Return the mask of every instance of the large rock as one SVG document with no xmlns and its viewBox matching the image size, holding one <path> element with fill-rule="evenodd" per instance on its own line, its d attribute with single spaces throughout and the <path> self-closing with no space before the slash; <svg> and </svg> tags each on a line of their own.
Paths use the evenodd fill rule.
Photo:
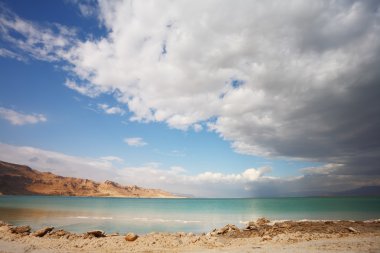
<svg viewBox="0 0 380 253">
<path fill-rule="evenodd" d="M 12 233 L 24 235 L 29 235 L 31 230 L 30 226 L 15 226 L 17 227 L 13 227 L 10 229 Z"/>
<path fill-rule="evenodd" d="M 34 232 L 33 234 L 32 232 L 32 235 L 38 237 L 42 237 L 46 235 L 46 234 L 50 232 L 55 228 L 53 227 L 46 227 L 44 228 L 43 228 Z"/>
<path fill-rule="evenodd" d="M 135 241 L 138 237 L 139 236 L 133 233 L 128 233 L 127 235 L 126 233 L 125 240 L 128 241 Z"/>
<path fill-rule="evenodd" d="M 47 236 L 51 238 L 68 238 L 66 239 L 76 238 L 80 237 L 80 236 L 73 233 L 71 233 L 67 231 L 60 229 L 61 230 L 56 230 L 51 232 L 46 235 Z"/>
<path fill-rule="evenodd" d="M 89 231 L 86 233 L 88 236 L 92 236 L 97 238 L 101 237 L 105 237 L 106 236 L 104 232 L 100 230 L 95 230 L 93 231 Z"/>
</svg>

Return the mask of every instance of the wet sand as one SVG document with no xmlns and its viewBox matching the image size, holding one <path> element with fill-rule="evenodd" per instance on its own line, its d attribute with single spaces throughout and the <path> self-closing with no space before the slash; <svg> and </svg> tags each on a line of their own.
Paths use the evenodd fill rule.
<svg viewBox="0 0 380 253">
<path fill-rule="evenodd" d="M 111 234 L 107 235 L 101 231 L 93 231 L 89 233 L 77 234 L 51 228 L 32 232 L 28 226 L 17 227 L 4 223 L 0 223 L 0 253 L 24 252 L 33 253 L 62 252 L 380 252 L 380 220 L 364 221 L 293 221 L 271 222 L 263 218 L 239 228 L 234 225 L 227 225 L 223 228 L 215 229 L 206 234 L 197 234 L 180 232 L 174 233 L 150 233 L 136 237 L 132 234 L 127 235 L 130 241 L 126 240 L 126 235 Z"/>
</svg>

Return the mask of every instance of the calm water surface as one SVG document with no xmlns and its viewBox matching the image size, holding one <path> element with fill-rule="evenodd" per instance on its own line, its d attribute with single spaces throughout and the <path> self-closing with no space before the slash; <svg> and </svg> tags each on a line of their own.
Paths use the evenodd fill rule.
<svg viewBox="0 0 380 253">
<path fill-rule="evenodd" d="M 0 196 L 0 219 L 16 225 L 31 225 L 33 229 L 48 225 L 74 232 L 83 232 L 92 229 L 101 229 L 108 233 L 115 232 L 123 233 L 129 231 L 140 233 L 146 233 L 154 231 L 160 231 L 175 232 L 179 231 L 192 232 L 204 232 L 209 231 L 213 228 L 223 226 L 228 223 L 237 225 L 241 227 L 248 221 L 264 216 L 272 220 L 297 219 L 342 219 L 363 220 L 380 218 L 380 198 L 361 198 L 357 197 L 351 198 L 347 197 L 341 198 L 273 198 L 251 199 L 139 199 L 117 198 L 35 196 Z"/>
</svg>

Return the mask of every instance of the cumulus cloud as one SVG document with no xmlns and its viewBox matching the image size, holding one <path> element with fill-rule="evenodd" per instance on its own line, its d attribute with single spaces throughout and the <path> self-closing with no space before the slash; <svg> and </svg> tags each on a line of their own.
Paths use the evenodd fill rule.
<svg viewBox="0 0 380 253">
<path fill-rule="evenodd" d="M 106 29 L 106 34 L 100 38 L 78 41 L 69 28 L 45 28 L 5 12 L 1 17 L 2 38 L 38 59 L 49 60 L 62 60 L 68 63 L 70 74 L 85 86 L 71 84 L 71 88 L 91 97 L 104 93 L 115 93 L 117 101 L 126 105 L 132 114 L 131 120 L 147 122 L 151 121 L 166 122 L 170 127 L 185 130 L 192 128 L 198 132 L 203 124 L 229 142 L 233 149 L 244 154 L 306 159 L 331 164 L 342 164 L 334 170 L 320 169 L 333 175 L 350 176 L 380 175 L 377 159 L 380 155 L 380 140 L 376 137 L 380 129 L 379 113 L 380 75 L 380 3 L 376 1 L 289 1 L 239 1 L 99 1 L 99 20 Z M 13 37 L 11 31 L 16 31 L 29 39 L 21 40 Z"/>
<path fill-rule="evenodd" d="M 115 114 L 124 115 L 126 111 L 121 108 L 117 106 L 113 107 L 106 104 L 98 104 L 98 107 L 103 110 L 106 114 Z"/>
<path fill-rule="evenodd" d="M 27 114 L 10 109 L 2 107 L 0 107 L 0 117 L 10 122 L 11 124 L 16 125 L 34 124 L 47 121 L 47 117 L 42 114 Z"/>
<path fill-rule="evenodd" d="M 142 138 L 138 137 L 132 137 L 130 138 L 126 138 L 125 137 L 124 142 L 130 146 L 139 147 L 141 147 L 147 145 L 147 144 Z"/>
<path fill-rule="evenodd" d="M 126 103 L 133 114 L 133 120 L 166 122 L 170 127 L 186 130 L 192 125 L 196 131 L 201 129 L 199 123 L 204 122 L 224 139 L 230 141 L 233 149 L 243 154 L 300 158 L 345 165 L 340 170 L 364 170 L 363 166 L 352 169 L 352 163 L 364 155 L 376 157 L 380 146 L 378 138 L 373 138 L 378 132 L 380 123 L 377 116 L 380 112 L 378 98 L 380 77 L 377 68 L 380 58 L 380 26 L 379 3 L 358 1 L 340 2 L 315 1 L 311 4 L 293 0 L 291 4 L 278 1 L 255 2 L 250 1 L 224 2 L 205 1 L 201 3 L 181 1 L 158 3 L 154 1 L 134 2 L 124 1 L 120 2 L 100 2 L 100 17 L 108 31 L 107 37 L 81 43 L 70 51 L 75 72 L 97 89 L 119 90 L 118 102 Z M 380 171 L 377 167 L 372 173 Z M 234 16 L 233 20 L 225 17 Z"/>
</svg>

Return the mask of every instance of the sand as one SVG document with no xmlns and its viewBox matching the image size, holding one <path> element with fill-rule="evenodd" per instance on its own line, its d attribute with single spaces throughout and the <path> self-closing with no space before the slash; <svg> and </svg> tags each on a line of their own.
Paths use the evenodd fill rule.
<svg viewBox="0 0 380 253">
<path fill-rule="evenodd" d="M 53 230 L 44 234 L 41 230 L 37 233 L 28 231 L 28 227 L 17 227 L 0 222 L 0 253 L 24 252 L 33 253 L 64 252 L 380 252 L 380 221 L 376 220 L 364 222 L 346 221 L 296 221 L 270 222 L 264 219 L 260 219 L 255 222 L 250 222 L 245 228 L 238 228 L 232 224 L 205 234 L 179 233 L 152 233 L 141 235 L 134 241 L 125 241 L 125 235 L 106 235 L 98 231 L 88 234 L 75 234 L 60 230 Z"/>
</svg>

